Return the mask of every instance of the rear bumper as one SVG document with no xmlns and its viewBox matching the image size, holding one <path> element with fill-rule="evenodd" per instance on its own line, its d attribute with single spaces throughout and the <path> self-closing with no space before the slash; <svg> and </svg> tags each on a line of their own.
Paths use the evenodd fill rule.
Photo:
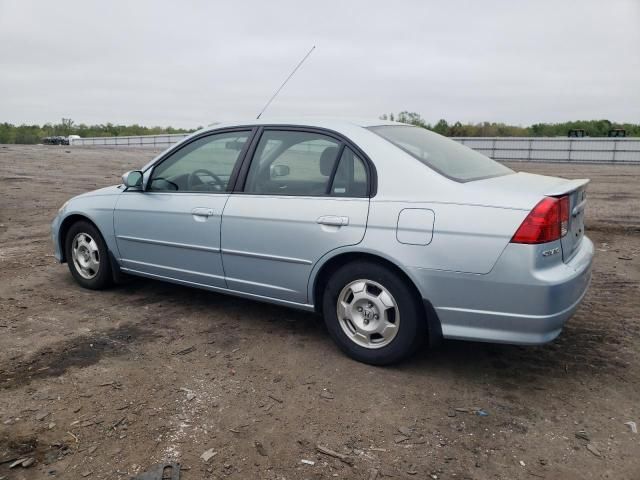
<svg viewBox="0 0 640 480">
<path fill-rule="evenodd" d="M 485 275 L 445 272 L 436 272 L 419 269 L 411 269 L 411 273 L 417 281 L 424 297 L 431 301 L 440 322 L 444 338 L 516 344 L 542 344 L 550 341 L 559 335 L 565 323 L 575 312 L 587 291 L 590 280 L 594 248 L 590 239 L 584 237 L 579 248 L 568 263 L 563 263 L 559 254 L 556 258 L 543 256 L 542 251 L 550 249 L 553 245 L 538 246 L 509 244 L 490 273 Z"/>
</svg>

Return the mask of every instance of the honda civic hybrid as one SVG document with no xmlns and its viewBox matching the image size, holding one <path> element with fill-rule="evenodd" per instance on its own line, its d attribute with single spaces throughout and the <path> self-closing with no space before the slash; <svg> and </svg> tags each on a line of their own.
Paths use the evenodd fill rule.
<svg viewBox="0 0 640 480">
<path fill-rule="evenodd" d="M 79 195 L 63 204 L 52 224 L 56 260 L 67 263 L 72 276 L 83 288 L 102 289 L 130 274 L 315 312 L 322 315 L 330 336 L 345 353 L 360 361 L 380 365 L 396 362 L 415 352 L 425 342 L 432 344 L 442 338 L 532 345 L 552 341 L 578 307 L 589 285 L 594 248 L 584 231 L 587 180 L 574 180 L 517 172 L 454 141 L 420 127 L 385 121 L 311 120 L 296 118 L 276 121 L 257 120 L 220 124 L 198 131 L 165 151 L 139 170 L 124 173 L 121 184 Z"/>
</svg>

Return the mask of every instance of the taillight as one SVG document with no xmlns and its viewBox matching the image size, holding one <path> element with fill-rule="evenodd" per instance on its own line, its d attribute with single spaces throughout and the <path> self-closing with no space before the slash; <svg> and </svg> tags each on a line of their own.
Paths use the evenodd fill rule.
<svg viewBox="0 0 640 480">
<path fill-rule="evenodd" d="M 511 241 L 512 243 L 533 244 L 545 243 L 557 240 L 567 234 L 569 225 L 569 196 L 564 196 L 559 198 L 551 197 L 546 197 L 537 204 L 524 220 L 516 232 Z"/>
<path fill-rule="evenodd" d="M 559 198 L 560 206 L 560 220 L 561 232 L 560 237 L 564 237 L 568 233 L 569 225 L 569 215 L 570 203 L 569 196 L 564 196 Z"/>
</svg>

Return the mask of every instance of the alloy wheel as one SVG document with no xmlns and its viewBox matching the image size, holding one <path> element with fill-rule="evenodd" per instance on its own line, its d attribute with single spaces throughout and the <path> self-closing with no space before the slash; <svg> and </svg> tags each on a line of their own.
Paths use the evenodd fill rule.
<svg viewBox="0 0 640 480">
<path fill-rule="evenodd" d="M 72 259 L 78 273 L 84 278 L 88 280 L 92 279 L 97 275 L 100 265 L 100 255 L 98 246 L 94 239 L 87 233 L 81 232 L 74 237 L 72 244 Z"/>
<path fill-rule="evenodd" d="M 355 343 L 365 348 L 374 349 L 386 346 L 396 337 L 399 329 L 400 315 L 397 303 L 389 291 L 382 285 L 372 280 L 360 279 L 351 282 L 343 288 L 338 297 L 337 304 L 337 314 L 340 326 L 347 337 Z"/>
</svg>

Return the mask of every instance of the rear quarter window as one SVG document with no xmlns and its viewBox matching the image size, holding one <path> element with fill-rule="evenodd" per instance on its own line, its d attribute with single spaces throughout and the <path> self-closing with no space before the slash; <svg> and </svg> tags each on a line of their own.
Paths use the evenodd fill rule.
<svg viewBox="0 0 640 480">
<path fill-rule="evenodd" d="M 434 170 L 450 179 L 460 182 L 466 182 L 514 173 L 511 169 L 459 143 L 420 127 L 400 125 L 387 125 L 381 126 L 367 127 L 372 131 Z"/>
</svg>

